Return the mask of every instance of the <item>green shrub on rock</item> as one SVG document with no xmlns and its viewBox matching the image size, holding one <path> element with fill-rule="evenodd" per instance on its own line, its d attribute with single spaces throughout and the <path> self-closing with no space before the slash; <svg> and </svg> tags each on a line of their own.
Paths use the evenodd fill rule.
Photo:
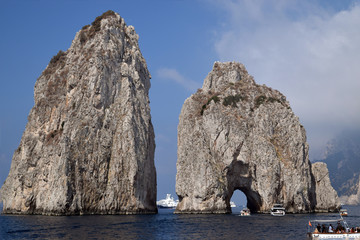
<svg viewBox="0 0 360 240">
<path fill-rule="evenodd" d="M 236 96 L 230 95 L 224 98 L 223 103 L 224 106 L 228 106 L 230 105 L 234 107 L 238 106 L 236 104 L 241 100 L 243 100 L 243 97 L 239 94 L 234 95 Z"/>
</svg>

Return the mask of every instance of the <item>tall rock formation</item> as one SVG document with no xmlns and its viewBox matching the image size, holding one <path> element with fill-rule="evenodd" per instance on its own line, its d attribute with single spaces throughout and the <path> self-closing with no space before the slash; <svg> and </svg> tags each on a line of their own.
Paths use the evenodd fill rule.
<svg viewBox="0 0 360 240">
<path fill-rule="evenodd" d="M 56 215 L 85 214 L 119 214 L 156 213 L 156 175 L 154 163 L 154 133 L 151 120 L 148 93 L 150 86 L 150 75 L 138 45 L 138 37 L 132 26 L 127 26 L 122 18 L 112 11 L 108 11 L 77 33 L 70 48 L 65 52 L 60 51 L 50 62 L 36 82 L 34 93 L 35 104 L 28 117 L 28 122 L 19 146 L 13 156 L 10 172 L 1 190 L 3 202 L 3 213 L 24 214 L 52 214 Z"/>
<path fill-rule="evenodd" d="M 316 195 L 316 202 L 315 211 L 318 212 L 326 212 L 332 209 L 337 209 L 339 206 L 339 199 L 337 195 L 337 193 L 332 186 L 330 180 L 329 176 L 329 172 L 326 164 L 321 162 L 317 162 L 317 163 L 312 164 L 312 170 L 314 177 L 315 181 Z"/>
<path fill-rule="evenodd" d="M 282 203 L 288 212 L 297 213 L 314 211 L 317 204 L 316 199 L 316 186 L 308 156 L 308 147 L 305 130 L 291 109 L 284 95 L 264 85 L 258 86 L 242 64 L 232 62 L 224 63 L 215 62 L 213 69 L 204 80 L 203 87 L 185 101 L 179 118 L 178 135 L 178 154 L 176 184 L 176 190 L 180 201 L 176 209 L 176 213 L 226 213 L 231 211 L 229 202 L 235 190 L 241 190 L 246 195 L 248 207 L 254 212 L 268 212 L 274 203 Z M 330 205 L 324 204 L 323 208 L 327 210 L 334 210 Z M 332 197 L 337 197 L 336 192 L 332 192 Z"/>
</svg>

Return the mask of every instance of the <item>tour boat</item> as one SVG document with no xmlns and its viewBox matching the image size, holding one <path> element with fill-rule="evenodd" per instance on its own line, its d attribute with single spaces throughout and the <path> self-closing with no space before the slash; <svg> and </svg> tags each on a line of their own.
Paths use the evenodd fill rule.
<svg viewBox="0 0 360 240">
<path fill-rule="evenodd" d="M 171 197 L 171 194 L 166 194 L 166 198 L 164 199 L 162 199 L 156 202 L 158 208 L 176 208 L 177 204 L 178 204 L 178 200 L 175 201 L 173 197 Z"/>
<path fill-rule="evenodd" d="M 274 204 L 272 208 L 271 209 L 270 215 L 271 214 L 273 216 L 284 216 L 285 214 L 285 209 L 282 204 Z"/>
<path fill-rule="evenodd" d="M 315 220 L 309 221 L 307 237 L 312 240 L 325 239 L 338 239 L 336 240 L 345 239 L 360 239 L 360 228 L 358 227 L 354 228 L 350 228 L 344 219 L 341 217 L 340 219 L 330 220 Z M 331 225 L 331 229 L 329 228 L 330 226 Z M 333 223 L 334 225 L 333 227 L 332 225 Z"/>
<path fill-rule="evenodd" d="M 243 216 L 250 216 L 250 210 L 248 208 L 244 208 L 240 211 L 240 215 Z"/>
<path fill-rule="evenodd" d="M 230 201 L 230 206 L 231 208 L 235 208 L 236 206 L 234 202 L 232 201 Z"/>
</svg>

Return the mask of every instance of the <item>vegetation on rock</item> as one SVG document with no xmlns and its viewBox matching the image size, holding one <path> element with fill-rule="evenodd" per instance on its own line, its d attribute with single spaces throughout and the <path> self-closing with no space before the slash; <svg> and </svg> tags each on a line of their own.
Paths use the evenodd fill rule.
<svg viewBox="0 0 360 240">
<path fill-rule="evenodd" d="M 239 101 L 244 99 L 240 94 L 236 94 L 236 95 L 233 96 L 233 95 L 228 96 L 223 99 L 223 104 L 224 106 L 228 106 L 231 105 L 232 107 L 236 107 L 236 105 Z"/>
<path fill-rule="evenodd" d="M 208 99 L 207 103 L 203 105 L 200 113 L 202 116 L 204 112 L 207 107 L 211 102 L 211 101 L 215 101 L 213 102 L 216 103 L 220 101 L 219 97 L 216 95 L 213 96 L 209 99 Z"/>
</svg>

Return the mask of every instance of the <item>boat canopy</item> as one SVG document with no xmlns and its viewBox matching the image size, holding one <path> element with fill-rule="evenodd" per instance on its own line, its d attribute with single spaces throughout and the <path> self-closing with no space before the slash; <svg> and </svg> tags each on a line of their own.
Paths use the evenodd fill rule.
<svg viewBox="0 0 360 240">
<path fill-rule="evenodd" d="M 334 222 L 345 221 L 342 219 L 336 219 L 334 220 L 310 220 L 310 222 L 315 223 L 315 222 L 322 223 Z"/>
</svg>

